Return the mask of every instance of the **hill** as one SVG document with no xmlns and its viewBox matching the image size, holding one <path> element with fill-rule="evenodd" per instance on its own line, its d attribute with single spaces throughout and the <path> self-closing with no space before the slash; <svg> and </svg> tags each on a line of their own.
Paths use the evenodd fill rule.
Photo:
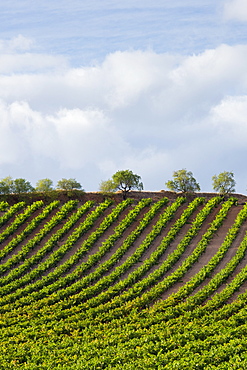
<svg viewBox="0 0 247 370">
<path fill-rule="evenodd" d="M 245 255 L 247 246 L 247 208 L 245 195 L 237 195 L 224 199 L 213 193 L 196 194 L 185 197 L 180 194 L 162 191 L 158 192 L 132 192 L 127 200 L 123 201 L 120 194 L 108 197 L 98 193 L 59 193 L 58 199 L 35 195 L 18 198 L 13 195 L 0 200 L 0 314 L 1 340 L 0 369 L 217 369 L 247 369 L 246 329 L 247 271 Z"/>
</svg>

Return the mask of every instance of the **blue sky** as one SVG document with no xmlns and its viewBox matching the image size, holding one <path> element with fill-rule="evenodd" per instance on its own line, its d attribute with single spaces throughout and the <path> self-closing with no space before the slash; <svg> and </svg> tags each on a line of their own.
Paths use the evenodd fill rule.
<svg viewBox="0 0 247 370">
<path fill-rule="evenodd" d="M 226 170 L 234 172 L 237 192 L 247 193 L 247 175 L 244 170 L 244 162 L 247 152 L 247 124 L 245 119 L 247 114 L 247 0 L 191 0 L 155 1 L 128 0 L 124 2 L 108 0 L 94 1 L 0 1 L 0 117 L 0 179 L 7 176 L 27 178 L 34 185 L 40 179 L 48 177 L 56 184 L 59 179 L 72 177 L 77 179 L 87 191 L 97 191 L 100 181 L 109 178 L 116 170 L 128 168 L 141 175 L 146 190 L 159 190 L 165 188 L 165 182 L 172 177 L 173 171 L 183 168 L 192 171 L 203 191 L 212 191 L 212 176 Z"/>
<path fill-rule="evenodd" d="M 69 2 L 65 1 L 16 1 L 2 2 L 0 19 L 1 23 L 1 33 L 3 38 L 12 38 L 19 34 L 35 39 L 37 50 L 45 52 L 67 55 L 73 65 L 82 65 L 90 63 L 94 60 L 103 60 L 108 53 L 120 50 L 139 49 L 143 50 L 150 48 L 159 53 L 168 52 L 175 52 L 184 54 L 201 52 L 206 48 L 210 48 L 229 41 L 233 43 L 246 41 L 245 25 L 238 25 L 226 22 L 222 16 L 224 1 L 203 0 L 198 3 L 198 1 L 139 1 L 135 0 L 122 2 L 118 1 L 77 1 L 73 0 Z"/>
</svg>

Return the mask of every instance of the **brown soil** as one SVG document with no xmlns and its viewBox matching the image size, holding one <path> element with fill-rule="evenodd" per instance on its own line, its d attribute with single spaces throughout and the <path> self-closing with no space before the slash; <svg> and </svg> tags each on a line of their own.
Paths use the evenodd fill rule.
<svg viewBox="0 0 247 370">
<path fill-rule="evenodd" d="M 217 251 L 222 243 L 229 229 L 232 225 L 243 204 L 247 201 L 247 197 L 242 195 L 234 195 L 238 200 L 238 205 L 231 208 L 227 217 L 208 245 L 205 252 L 192 267 L 188 270 L 183 278 L 162 294 L 161 299 L 165 299 L 171 294 L 178 291 L 178 289 L 191 279 L 210 259 Z M 142 265 L 143 261 L 150 257 L 151 253 L 155 250 L 162 240 L 167 234 L 170 228 L 182 213 L 188 204 L 187 202 L 179 208 L 174 216 L 163 229 L 160 235 L 153 241 L 148 249 L 137 263 L 121 276 L 121 279 L 125 279 L 132 271 Z M 195 238 L 191 242 L 181 257 L 164 276 L 163 279 L 177 269 L 192 252 L 216 215 L 220 207 L 219 205 L 207 217 Z M 237 237 L 228 251 L 222 260 L 212 273 L 211 277 L 204 280 L 202 284 L 196 288 L 193 294 L 203 287 L 209 280 L 227 264 L 235 253 L 246 233 L 247 227 L 247 221 L 245 221 Z M 168 247 L 155 266 L 151 267 L 145 277 L 159 267 L 162 262 L 166 260 L 167 256 L 174 251 L 181 239 L 185 236 L 191 225 L 191 222 L 202 207 L 203 206 L 199 206 Z M 114 245 L 103 257 L 100 262 L 90 269 L 87 273 L 94 271 L 99 265 L 109 259 L 125 239 L 137 226 L 144 215 L 148 211 L 149 207 L 145 207 L 141 212 L 137 218 L 124 232 L 122 236 L 116 241 Z M 89 255 L 96 253 L 101 245 L 113 232 L 114 227 L 116 227 L 130 210 L 132 206 L 128 206 L 121 214 L 108 230 L 103 233 L 94 245 L 85 255 L 80 262 L 71 268 L 70 273 L 80 264 L 87 261 Z M 109 274 L 118 266 L 125 262 L 128 257 L 132 255 L 148 234 L 159 217 L 160 213 L 166 209 L 166 205 L 154 218 L 124 255 L 105 275 Z M 73 247 L 61 260 L 58 264 L 61 264 L 68 260 L 78 249 L 86 238 L 98 227 L 106 215 L 110 213 L 113 206 L 111 206 L 97 219 L 92 227 L 80 237 Z M 152 198 L 156 201 L 164 197 L 168 197 L 171 203 L 179 194 L 171 192 L 159 191 L 161 192 L 132 192 L 128 195 L 134 199 L 136 204 L 142 198 Z M 42 221 L 39 226 L 4 259 L 0 262 L 3 263 L 19 251 L 25 243 L 33 237 L 53 215 L 57 212 L 58 207 L 51 212 L 48 218 Z M 102 202 L 107 196 L 100 193 L 86 193 L 80 192 L 79 200 L 81 204 L 89 200 L 94 200 L 96 204 Z M 54 232 L 62 227 L 66 220 L 62 220 L 27 256 L 28 258 L 39 250 Z M 54 250 L 55 250 L 66 241 L 68 237 L 75 229 L 87 216 L 92 209 L 92 207 L 58 243 Z M 245 258 L 238 266 L 232 275 L 216 292 L 220 292 L 246 264 Z M 78 192 L 73 193 L 63 192 L 59 192 L 59 197 L 62 203 L 78 196 Z M 28 224 L 41 210 L 37 210 L 17 230 L 19 234 Z M 242 286 L 239 291 L 235 293 L 229 302 L 236 298 L 239 293 L 244 292 L 247 287 L 247 281 Z M 122 201 L 122 194 L 115 194 L 111 196 L 115 204 Z M 216 195 L 215 193 L 200 193 L 203 197 L 210 198 Z M 13 235 L 2 243 L 0 248 L 3 248 L 15 236 Z M 0 228 L 0 232 L 4 230 L 14 219 L 10 219 L 5 225 Z M 199 194 L 195 194 L 187 197 L 188 202 Z M 15 201 L 15 197 L 6 199 L 10 204 Z M 53 268 L 45 272 L 44 276 L 55 269 Z M 32 201 L 38 200 L 36 194 Z M 48 258 L 50 254 L 47 254 L 44 259 Z"/>
<path fill-rule="evenodd" d="M 167 298 L 170 294 L 175 292 L 182 286 L 190 280 L 194 275 L 198 273 L 203 266 L 206 265 L 213 256 L 218 250 L 223 241 L 229 229 L 232 225 L 236 217 L 242 206 L 232 207 L 229 212 L 227 217 L 221 226 L 215 234 L 208 245 L 205 252 L 201 255 L 197 262 L 188 270 L 183 278 L 179 282 L 175 284 L 166 292 L 162 296 L 163 299 Z M 229 250 L 226 254 L 221 262 L 215 269 L 212 273 L 211 277 L 215 275 L 220 269 L 224 267 L 231 258 L 237 248 L 240 236 L 240 235 L 244 236 L 241 231 L 237 238 L 234 242 Z M 206 225 L 202 227 L 196 237 L 192 242 L 192 246 L 195 247 L 200 240 L 215 215 L 217 208 L 215 211 L 209 215 L 209 218 Z M 210 278 L 206 278 L 195 290 L 193 294 L 200 290 L 203 286 L 207 284 Z M 177 265 L 180 266 L 186 257 L 186 255 L 184 255 Z M 187 253 L 188 256 L 191 253 Z"/>
</svg>

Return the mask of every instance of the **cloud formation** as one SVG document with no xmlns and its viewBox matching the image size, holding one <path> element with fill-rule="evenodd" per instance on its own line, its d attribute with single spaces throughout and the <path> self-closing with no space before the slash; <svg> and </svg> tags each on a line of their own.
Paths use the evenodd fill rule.
<svg viewBox="0 0 247 370">
<path fill-rule="evenodd" d="M 19 35 L 17 45 L 10 50 L 10 45 L 16 45 L 16 41 L 2 42 L 2 53 L 0 59 L 0 176 L 24 177 L 33 183 L 42 178 L 49 177 L 55 182 L 63 177 L 75 177 L 87 191 L 97 190 L 100 181 L 109 178 L 116 170 L 129 168 L 141 176 L 147 190 L 162 190 L 166 181 L 171 178 L 173 171 L 183 168 L 190 169 L 201 185 L 202 190 L 211 191 L 211 176 L 226 170 L 235 172 L 237 182 L 242 184 L 236 191 L 244 193 L 247 181 L 243 168 L 243 158 L 246 154 L 247 131 L 245 121 L 247 110 L 247 71 L 246 67 L 247 45 L 231 46 L 224 44 L 197 54 L 187 56 L 168 53 L 159 54 L 151 50 L 144 51 L 136 50 L 112 53 L 107 55 L 103 61 L 86 67 L 73 68 L 64 57 L 44 54 L 33 53 L 30 41 Z M 13 63 L 10 68 L 9 56 L 12 56 Z"/>
<path fill-rule="evenodd" d="M 19 34 L 19 35 L 11 39 L 5 40 L 0 40 L 0 51 L 6 54 L 7 53 L 20 52 L 30 50 L 34 43 L 35 42 L 31 39 Z"/>
<path fill-rule="evenodd" d="M 244 0 L 227 0 L 224 6 L 224 14 L 226 19 L 231 20 L 231 19 L 234 20 L 245 22 L 247 22 L 247 2 Z"/>
</svg>

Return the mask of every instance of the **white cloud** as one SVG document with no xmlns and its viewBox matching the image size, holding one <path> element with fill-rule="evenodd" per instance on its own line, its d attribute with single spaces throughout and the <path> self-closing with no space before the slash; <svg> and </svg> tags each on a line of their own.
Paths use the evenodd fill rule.
<svg viewBox="0 0 247 370">
<path fill-rule="evenodd" d="M 23 74 L 28 73 L 28 74 L 45 72 L 45 73 L 63 70 L 68 67 L 67 60 L 64 56 L 44 54 L 40 53 L 36 53 L 33 51 L 34 41 L 21 35 L 8 40 L 0 40 L 0 75 L 4 75 Z"/>
<path fill-rule="evenodd" d="M 56 135 L 54 139 L 58 141 L 58 145 L 56 145 L 57 153 L 55 154 L 63 167 L 78 168 L 78 169 L 89 163 L 99 163 L 106 158 L 114 156 L 115 151 L 122 155 L 127 146 L 119 136 L 114 128 L 109 124 L 107 119 L 102 112 L 95 110 L 89 110 L 83 111 L 79 109 L 70 110 L 66 109 L 63 109 L 54 116 L 47 117 L 48 123 L 53 126 L 56 132 Z"/>
<path fill-rule="evenodd" d="M 224 6 L 224 15 L 226 19 L 230 20 L 231 19 L 246 22 L 247 20 L 247 4 L 246 0 L 229 0 L 228 2 L 227 0 Z"/>
<path fill-rule="evenodd" d="M 47 55 L 43 55 L 30 53 L 24 53 L 22 54 L 7 54 L 0 56 L 0 74 L 15 74 L 24 73 L 28 70 L 28 73 L 36 73 L 42 71 L 42 72 L 46 71 L 63 70 L 67 65 L 67 60 L 63 57 Z"/>
<path fill-rule="evenodd" d="M 211 111 L 213 120 L 215 126 L 219 132 L 224 134 L 227 139 L 234 145 L 242 146 L 245 147 L 247 140 L 247 126 L 246 122 L 247 112 L 247 95 L 242 96 L 235 96 L 227 97 L 221 101 L 219 105 L 215 106 Z"/>
<path fill-rule="evenodd" d="M 116 150 L 120 153 L 127 147 L 116 132 L 114 128 L 109 125 L 102 112 L 94 110 L 83 111 L 79 109 L 70 110 L 66 109 L 62 109 L 53 115 L 45 115 L 39 112 L 32 110 L 28 104 L 24 102 L 16 102 L 9 105 L 1 103 L 0 108 L 1 116 L 4 118 L 0 127 L 1 143 L 5 143 L 1 157 L 1 163 L 5 162 L 10 163 L 16 160 L 26 160 L 31 153 L 38 153 L 44 157 L 51 158 L 57 161 L 61 167 L 68 168 L 81 168 L 87 163 L 91 163 L 107 156 L 112 156 Z M 8 148 L 8 152 L 3 152 Z"/>
<path fill-rule="evenodd" d="M 130 51 L 113 53 L 107 56 L 102 64 L 78 68 L 72 68 L 61 60 L 59 56 L 39 55 L 39 62 L 37 54 L 14 52 L 10 55 L 17 61 L 12 65 L 3 59 L 11 54 L 2 52 L 2 72 L 5 67 L 5 75 L 0 76 L 0 151 L 1 173 L 3 177 L 8 175 L 19 176 L 14 171 L 22 171 L 22 176 L 32 181 L 51 176 L 53 180 L 63 177 L 77 177 L 77 173 L 83 176 L 82 186 L 89 190 L 97 190 L 99 182 L 111 176 L 116 170 L 128 168 L 141 175 L 145 188 L 158 190 L 164 188 L 164 184 L 172 175 L 173 171 L 182 168 L 187 168 L 202 182 L 201 186 L 203 190 L 210 190 L 210 181 L 213 174 L 223 170 L 231 170 L 240 173 L 240 159 L 246 152 L 245 146 L 247 135 L 245 120 L 247 112 L 247 99 L 245 94 L 247 85 L 247 46 L 234 46 L 223 45 L 196 55 L 186 56 L 159 54 L 152 51 Z M 17 66 L 22 58 L 26 59 L 18 71 Z M 6 168 L 13 173 L 3 173 Z"/>
<path fill-rule="evenodd" d="M 29 50 L 33 47 L 34 43 L 35 42 L 31 39 L 23 36 L 24 35 L 19 34 L 18 36 L 8 40 L 0 40 L 0 51 L 5 53 L 9 53 L 22 52 Z"/>
</svg>

